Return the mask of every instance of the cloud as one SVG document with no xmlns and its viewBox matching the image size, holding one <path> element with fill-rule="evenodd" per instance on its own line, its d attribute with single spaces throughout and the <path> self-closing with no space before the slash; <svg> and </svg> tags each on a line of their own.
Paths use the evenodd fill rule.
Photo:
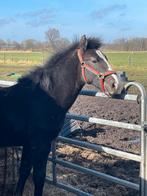
<svg viewBox="0 0 147 196">
<path fill-rule="evenodd" d="M 10 17 L 8 18 L 0 18 L 0 25 L 1 27 L 12 23 L 16 22 L 16 20 L 14 18 Z"/>
<path fill-rule="evenodd" d="M 125 11 L 127 6 L 124 4 L 114 4 L 116 5 L 112 5 L 96 11 L 92 12 L 91 16 L 96 19 L 98 18 L 102 18 L 101 19 L 106 17 L 112 13 L 117 12 L 121 13 L 119 14 L 122 15 L 120 14 L 124 15 L 125 14 L 124 10 Z"/>
<path fill-rule="evenodd" d="M 19 18 L 24 20 L 26 21 L 26 25 L 33 27 L 37 27 L 49 24 L 49 22 L 53 20 L 55 17 L 55 10 L 51 9 L 44 9 L 46 8 L 34 11 L 31 11 L 15 15 L 17 16 L 15 17 L 19 17 Z"/>
</svg>

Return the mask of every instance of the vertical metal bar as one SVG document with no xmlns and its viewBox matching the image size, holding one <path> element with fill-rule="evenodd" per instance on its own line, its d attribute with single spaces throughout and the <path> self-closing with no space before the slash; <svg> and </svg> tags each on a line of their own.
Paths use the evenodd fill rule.
<svg viewBox="0 0 147 196">
<path fill-rule="evenodd" d="M 147 196 L 147 97 L 146 92 L 143 86 L 140 84 L 136 82 L 129 82 L 131 83 L 127 83 L 126 88 L 127 90 L 130 86 L 134 86 L 138 88 L 141 94 L 141 106 L 140 104 L 141 108 L 141 125 L 142 129 L 141 134 L 141 155 L 140 172 L 140 196 Z"/>
<path fill-rule="evenodd" d="M 55 162 L 56 158 L 56 141 L 55 139 L 52 143 L 52 148 L 51 146 L 52 154 L 52 176 L 53 184 L 55 185 L 57 183 L 57 179 L 56 166 L 56 160 Z"/>
<path fill-rule="evenodd" d="M 140 195 L 143 196 L 147 196 L 147 132 L 146 128 L 147 124 L 147 98 L 145 94 L 143 97 L 142 95 L 141 102 L 141 124 L 142 128 L 141 137 L 141 161 L 142 159 L 141 164 L 141 176 L 140 174 L 141 180 L 141 185 L 140 192 L 141 190 Z"/>
</svg>

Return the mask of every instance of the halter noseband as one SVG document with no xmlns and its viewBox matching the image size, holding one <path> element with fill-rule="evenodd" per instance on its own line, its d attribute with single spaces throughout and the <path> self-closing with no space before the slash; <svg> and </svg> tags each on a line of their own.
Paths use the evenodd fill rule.
<svg viewBox="0 0 147 196">
<path fill-rule="evenodd" d="M 94 74 L 98 77 L 100 82 L 100 85 L 102 92 L 106 93 L 105 92 L 105 88 L 104 83 L 106 77 L 113 74 L 117 74 L 115 73 L 117 72 L 109 70 L 104 73 L 102 73 L 98 71 L 91 66 L 85 63 L 83 59 L 84 54 L 83 50 L 79 49 L 77 49 L 77 53 L 79 60 L 81 64 L 82 72 L 82 76 L 84 80 L 86 83 L 88 82 L 85 71 L 86 69 Z"/>
</svg>

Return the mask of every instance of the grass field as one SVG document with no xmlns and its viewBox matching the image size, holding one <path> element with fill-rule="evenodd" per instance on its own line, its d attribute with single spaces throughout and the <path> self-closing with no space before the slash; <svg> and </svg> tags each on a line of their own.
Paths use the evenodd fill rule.
<svg viewBox="0 0 147 196">
<path fill-rule="evenodd" d="M 34 67 L 38 65 L 43 64 L 50 55 L 44 52 L 32 52 L 20 51 L 22 52 L 14 51 L 0 51 L 0 80 L 17 80 L 17 78 L 24 74 Z M 8 75 L 12 75 L 13 76 L 8 76 Z M 14 73 L 16 74 L 13 74 Z"/>
<path fill-rule="evenodd" d="M 46 53 L 40 52 L 27 52 L 23 51 L 19 52 L 15 51 L 12 52 L 8 51 L 0 51 L 0 79 L 7 80 L 15 80 L 19 77 L 27 72 L 34 67 L 40 64 L 43 64 L 50 55 Z M 147 52 L 119 52 L 115 51 L 117 52 L 105 52 L 108 58 L 110 63 L 111 63 L 113 68 L 116 70 L 126 71 L 129 80 L 134 80 L 142 83 L 147 89 Z M 7 76 L 10 75 L 12 76 Z"/>
<path fill-rule="evenodd" d="M 46 59 L 48 54 L 46 53 L 48 52 L 36 52 L 22 51 L 18 52 L 20 51 L 0 51 L 0 65 L 32 65 L 41 63 Z"/>
<path fill-rule="evenodd" d="M 108 58 L 110 63 L 111 63 L 115 70 L 118 70 L 125 71 L 127 75 L 129 80 L 134 80 L 143 84 L 146 88 L 147 90 L 147 52 L 106 52 L 106 54 Z"/>
</svg>

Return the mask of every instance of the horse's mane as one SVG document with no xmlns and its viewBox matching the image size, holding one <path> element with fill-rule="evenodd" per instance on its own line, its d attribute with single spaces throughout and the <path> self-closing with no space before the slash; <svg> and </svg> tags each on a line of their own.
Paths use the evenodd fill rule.
<svg viewBox="0 0 147 196">
<path fill-rule="evenodd" d="M 39 82 L 41 75 L 42 77 L 43 72 L 46 72 L 57 66 L 62 66 L 62 64 L 58 62 L 61 60 L 62 60 L 66 63 L 67 58 L 69 58 L 72 53 L 79 47 L 80 42 L 79 40 L 75 40 L 72 44 L 63 50 L 58 52 L 51 57 L 43 66 L 39 66 L 36 68 L 32 70 L 27 74 L 22 77 L 18 80 L 19 83 L 23 82 L 23 83 L 28 81 L 33 80 L 33 82 L 38 83 L 38 80 Z M 88 39 L 87 37 L 87 49 L 99 49 L 102 45 L 101 39 L 93 37 L 89 37 Z"/>
<path fill-rule="evenodd" d="M 80 42 L 79 40 L 75 40 L 70 46 L 61 51 L 60 51 L 50 58 L 48 62 L 47 62 L 45 66 L 50 67 L 54 66 L 58 60 L 59 60 L 67 56 L 74 51 L 79 47 Z M 101 47 L 102 45 L 102 43 L 100 39 L 99 38 L 91 37 L 87 39 L 87 49 L 97 49 Z"/>
</svg>

